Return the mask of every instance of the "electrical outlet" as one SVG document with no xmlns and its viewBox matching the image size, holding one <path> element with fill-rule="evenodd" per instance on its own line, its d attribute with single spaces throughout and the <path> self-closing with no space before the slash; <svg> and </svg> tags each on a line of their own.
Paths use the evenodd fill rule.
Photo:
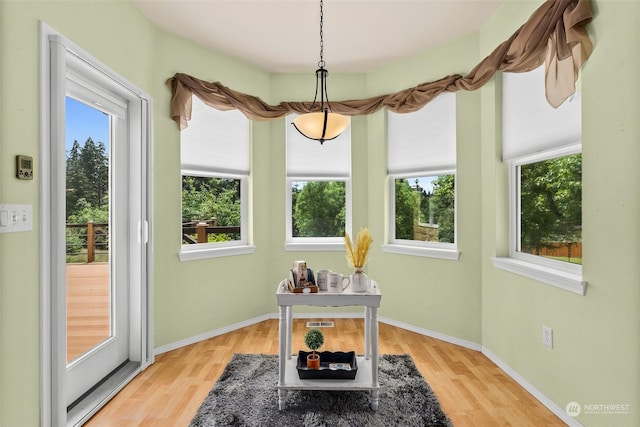
<svg viewBox="0 0 640 427">
<path fill-rule="evenodd" d="M 544 345 L 550 348 L 553 348 L 553 329 L 544 325 L 542 327 L 542 340 Z"/>
</svg>

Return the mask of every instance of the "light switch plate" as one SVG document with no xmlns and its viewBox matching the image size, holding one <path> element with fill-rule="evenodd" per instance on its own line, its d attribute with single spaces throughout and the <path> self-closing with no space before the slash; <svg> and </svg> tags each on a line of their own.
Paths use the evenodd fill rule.
<svg viewBox="0 0 640 427">
<path fill-rule="evenodd" d="M 553 348 L 553 331 L 550 327 L 543 325 L 542 328 L 542 336 L 543 344 L 549 348 Z"/>
<path fill-rule="evenodd" d="M 0 204 L 0 233 L 7 233 L 16 232 L 31 231 L 33 227 L 32 205 L 16 205 Z"/>
</svg>

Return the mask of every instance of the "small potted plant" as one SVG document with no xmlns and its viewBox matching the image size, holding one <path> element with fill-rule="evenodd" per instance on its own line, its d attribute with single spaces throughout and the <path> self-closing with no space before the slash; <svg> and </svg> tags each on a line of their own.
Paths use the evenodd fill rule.
<svg viewBox="0 0 640 427">
<path fill-rule="evenodd" d="M 307 356 L 307 369 L 320 369 L 320 356 L 315 351 L 323 345 L 324 341 L 323 333 L 317 328 L 312 328 L 306 333 L 304 337 L 304 341 L 306 346 L 313 352 Z"/>
</svg>

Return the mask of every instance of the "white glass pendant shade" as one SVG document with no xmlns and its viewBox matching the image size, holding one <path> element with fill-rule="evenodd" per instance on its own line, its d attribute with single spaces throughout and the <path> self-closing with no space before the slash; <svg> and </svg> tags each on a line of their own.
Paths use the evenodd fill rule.
<svg viewBox="0 0 640 427">
<path fill-rule="evenodd" d="M 326 108 L 324 112 L 313 112 L 301 115 L 294 119 L 293 124 L 301 134 L 308 138 L 322 142 L 333 139 L 340 135 L 349 125 L 349 121 L 347 117 L 339 114 L 327 112 Z"/>
<path fill-rule="evenodd" d="M 309 113 L 304 114 L 295 118 L 292 123 L 296 130 L 306 138 L 318 141 L 322 144 L 327 140 L 331 140 L 339 136 L 349 125 L 349 119 L 342 115 L 329 112 L 330 109 L 326 86 L 326 79 L 328 75 L 328 71 L 324 68 L 325 64 L 323 57 L 323 0 L 320 0 L 320 59 L 316 73 L 316 93 Z M 317 104 L 315 104 L 319 94 L 319 101 L 320 112 L 311 112 Z"/>
</svg>

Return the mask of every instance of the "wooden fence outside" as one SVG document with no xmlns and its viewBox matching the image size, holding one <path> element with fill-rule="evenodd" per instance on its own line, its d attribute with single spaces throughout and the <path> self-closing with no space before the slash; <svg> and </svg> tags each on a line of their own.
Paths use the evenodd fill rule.
<svg viewBox="0 0 640 427">
<path fill-rule="evenodd" d="M 91 221 L 81 224 L 66 224 L 66 228 L 80 230 L 72 237 L 77 237 L 79 242 L 74 243 L 67 239 L 66 252 L 68 255 L 79 254 L 82 248 L 86 248 L 87 256 L 87 263 L 92 263 L 96 261 L 96 249 L 108 250 L 109 246 L 108 237 L 108 223 L 97 223 Z M 207 221 L 195 221 L 182 224 L 182 241 L 188 244 L 207 243 L 209 235 L 230 234 L 240 234 L 240 226 L 215 226 L 215 220 Z M 196 235 L 195 239 L 191 236 Z"/>
<path fill-rule="evenodd" d="M 207 243 L 209 235 L 230 234 L 240 234 L 240 226 L 216 226 L 216 221 L 213 219 L 208 221 L 194 221 L 182 224 L 182 238 L 183 242 L 188 244 Z M 191 236 L 196 235 L 195 239 Z"/>
<path fill-rule="evenodd" d="M 66 229 L 86 229 L 85 233 L 80 232 L 74 236 L 80 238 L 80 248 L 77 248 L 78 244 L 71 243 L 67 238 L 66 253 L 69 254 L 79 253 L 79 249 L 86 246 L 87 254 L 87 262 L 90 263 L 95 262 L 96 249 L 100 248 L 107 251 L 109 247 L 108 236 L 109 236 L 108 229 L 109 223 L 97 223 L 90 221 L 83 224 L 66 224 Z"/>
<path fill-rule="evenodd" d="M 555 242 L 547 244 L 545 247 L 542 247 L 538 250 L 533 249 L 529 252 L 537 255 L 549 257 L 576 258 L 582 258 L 582 242 L 567 243 L 565 242 Z"/>
</svg>

